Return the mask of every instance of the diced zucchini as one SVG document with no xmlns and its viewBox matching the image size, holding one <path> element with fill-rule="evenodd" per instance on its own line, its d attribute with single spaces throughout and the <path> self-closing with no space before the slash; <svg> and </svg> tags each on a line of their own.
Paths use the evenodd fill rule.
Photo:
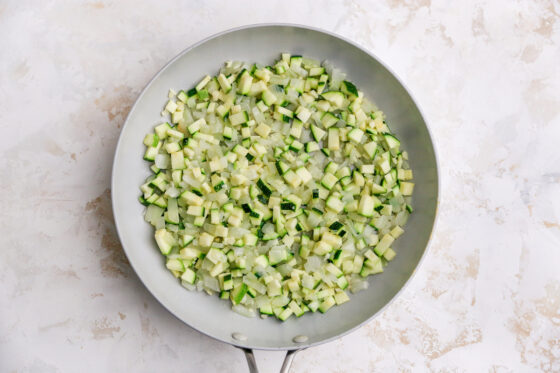
<svg viewBox="0 0 560 373">
<path fill-rule="evenodd" d="M 229 120 L 232 125 L 235 126 L 240 125 L 249 121 L 249 116 L 247 112 L 246 111 L 242 111 L 240 112 L 229 116 Z"/>
<path fill-rule="evenodd" d="M 323 130 L 316 126 L 312 124 L 310 127 L 314 140 L 318 142 L 322 140 L 322 138 L 326 135 L 326 131 Z"/>
<path fill-rule="evenodd" d="M 401 151 L 400 141 L 391 133 L 382 111 L 372 111 L 373 106 L 351 82 L 334 80 L 318 61 L 284 53 L 279 60 L 270 66 L 228 61 L 215 77 L 205 76 L 191 90 L 169 91 L 162 114 L 170 118 L 144 137 L 144 159 L 148 161 L 152 173 L 142 185 L 139 202 L 146 206 L 145 220 L 156 228 L 154 236 L 157 246 L 166 259 L 166 268 L 189 290 L 195 289 L 217 294 L 232 303 L 236 312 L 248 315 L 259 311 L 262 317 L 273 316 L 283 321 L 310 311 L 327 312 L 331 307 L 350 301 L 345 289 L 354 290 L 356 275 L 366 277 L 383 271 L 396 254 L 391 245 L 405 231 L 401 228 L 412 209 L 410 203 L 414 185 L 407 152 Z"/>
<path fill-rule="evenodd" d="M 325 128 L 328 128 L 332 126 L 337 123 L 339 119 L 333 114 L 330 112 L 325 112 L 322 116 L 321 118 L 321 122 Z"/>
<path fill-rule="evenodd" d="M 324 92 L 320 95 L 328 101 L 333 105 L 338 108 L 342 107 L 345 97 L 343 93 L 339 91 L 331 91 L 327 92 Z"/>
<path fill-rule="evenodd" d="M 190 284 L 194 284 L 196 280 L 196 274 L 192 269 L 188 268 L 186 268 L 184 272 L 181 276 L 181 279 L 186 282 Z"/>
<path fill-rule="evenodd" d="M 248 289 L 248 287 L 244 282 L 236 287 L 230 292 L 230 296 L 233 303 L 235 304 L 239 304 L 247 293 Z"/>
<path fill-rule="evenodd" d="M 160 229 L 155 232 L 155 239 L 158 246 L 160 250 L 163 255 L 168 255 L 171 251 L 171 250 L 176 243 L 176 242 L 172 234 L 165 229 Z"/>
<path fill-rule="evenodd" d="M 356 98 L 358 97 L 358 93 L 357 89 L 354 84 L 350 82 L 345 80 L 346 81 L 343 81 L 341 85 L 342 89 L 343 92 L 350 97 Z"/>
<path fill-rule="evenodd" d="M 323 301 L 319 306 L 318 308 L 321 313 L 323 313 L 327 312 L 330 308 L 336 304 L 335 298 L 332 296 L 331 296 L 327 298 L 323 300 Z"/>
<path fill-rule="evenodd" d="M 338 181 L 338 179 L 334 175 L 330 173 L 326 173 L 321 180 L 321 185 L 327 189 L 327 190 L 331 190 Z"/>
</svg>

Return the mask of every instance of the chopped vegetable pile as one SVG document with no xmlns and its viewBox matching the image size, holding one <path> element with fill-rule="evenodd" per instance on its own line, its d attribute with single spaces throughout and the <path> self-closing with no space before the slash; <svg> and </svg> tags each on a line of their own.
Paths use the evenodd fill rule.
<svg viewBox="0 0 560 373">
<path fill-rule="evenodd" d="M 389 130 L 383 116 L 340 71 L 311 59 L 284 54 L 272 66 L 250 65 L 239 62 L 227 62 L 216 77 L 205 76 L 194 88 L 176 93 L 171 90 L 163 114 L 169 122 L 159 124 L 144 140 L 147 149 L 143 158 L 150 162 L 153 173 L 141 187 L 140 202 L 147 206 L 145 220 L 155 227 L 155 240 L 166 260 L 166 266 L 189 290 L 202 290 L 231 301 L 234 311 L 246 316 L 273 315 L 283 321 L 294 315 L 298 317 L 307 312 L 325 311 L 350 300 L 346 290 L 354 292 L 367 288 L 367 276 L 380 273 L 395 256 L 392 243 L 404 232 L 402 228 L 412 210 L 411 197 L 414 186 L 406 152 L 401 151 L 399 141 Z"/>
</svg>

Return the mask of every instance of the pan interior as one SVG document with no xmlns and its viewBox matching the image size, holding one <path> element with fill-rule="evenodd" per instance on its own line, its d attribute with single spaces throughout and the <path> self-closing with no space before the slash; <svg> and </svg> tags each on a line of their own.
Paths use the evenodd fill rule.
<svg viewBox="0 0 560 373">
<path fill-rule="evenodd" d="M 297 334 L 308 336 L 307 346 L 327 341 L 358 326 L 373 316 L 391 301 L 411 276 L 423 255 L 431 234 L 436 212 L 438 188 L 436 161 L 432 142 L 425 122 L 415 103 L 400 82 L 376 59 L 351 43 L 320 31 L 289 25 L 264 25 L 234 30 L 209 39 L 184 52 L 163 69 L 146 88 L 131 111 L 121 134 L 115 157 L 112 184 L 114 213 L 120 238 L 130 262 L 140 278 L 152 294 L 174 315 L 192 327 L 210 336 L 228 343 L 259 349 L 294 349 L 303 346 L 292 341 Z M 331 309 L 326 314 L 312 313 L 282 323 L 274 319 L 246 318 L 231 311 L 229 303 L 203 293 L 186 291 L 168 271 L 153 239 L 153 227 L 143 221 L 143 206 L 137 202 L 138 187 L 149 173 L 148 165 L 142 160 L 144 135 L 157 124 L 169 89 L 191 88 L 204 74 L 214 75 L 226 59 L 269 64 L 283 52 L 303 55 L 323 61 L 327 60 L 346 73 L 348 78 L 386 113 L 388 125 L 402 141 L 402 148 L 407 150 L 415 177 L 414 210 L 405 228 L 405 234 L 393 245 L 398 254 L 383 274 L 370 277 L 370 288 L 351 296 L 351 302 Z M 236 331 L 249 337 L 243 342 L 235 341 L 231 336 Z"/>
</svg>

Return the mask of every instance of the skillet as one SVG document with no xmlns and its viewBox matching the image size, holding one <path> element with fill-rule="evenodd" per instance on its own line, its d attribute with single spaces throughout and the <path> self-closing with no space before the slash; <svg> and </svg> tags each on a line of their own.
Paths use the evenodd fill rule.
<svg viewBox="0 0 560 373">
<path fill-rule="evenodd" d="M 206 335 L 244 350 L 251 372 L 258 372 L 252 350 L 288 350 L 281 372 L 287 373 L 295 352 L 338 338 L 356 329 L 380 313 L 398 294 L 412 277 L 425 253 L 435 223 L 439 188 L 437 159 L 427 124 L 418 106 L 403 84 L 390 69 L 369 52 L 352 42 L 329 32 L 305 26 L 286 24 L 260 24 L 237 28 L 214 35 L 186 49 L 164 66 L 146 86 L 131 109 L 121 132 L 114 159 L 112 177 L 112 202 L 116 225 L 120 239 L 129 261 L 140 279 L 156 299 L 171 313 L 191 327 Z M 309 313 L 300 318 L 292 318 L 283 323 L 273 319 L 247 318 L 231 311 L 229 303 L 203 293 L 186 291 L 167 269 L 153 238 L 153 228 L 143 220 L 143 207 L 137 200 L 138 188 L 150 172 L 142 156 L 144 151 L 143 138 L 161 120 L 160 115 L 169 89 L 189 88 L 206 74 L 214 75 L 226 59 L 269 64 L 283 52 L 299 54 L 322 61 L 327 60 L 347 75 L 387 116 L 387 122 L 409 154 L 410 164 L 415 176 L 414 209 L 405 228 L 405 233 L 393 245 L 398 254 L 383 274 L 370 277 L 368 289 L 351 296 L 351 302 L 333 308 L 325 314 Z"/>
</svg>

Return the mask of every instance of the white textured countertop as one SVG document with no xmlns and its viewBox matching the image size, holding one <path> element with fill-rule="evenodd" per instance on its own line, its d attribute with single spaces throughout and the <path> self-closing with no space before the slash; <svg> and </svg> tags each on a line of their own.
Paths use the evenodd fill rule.
<svg viewBox="0 0 560 373">
<path fill-rule="evenodd" d="M 439 221 L 430 251 L 410 286 L 381 316 L 349 336 L 297 354 L 292 372 L 390 372 L 394 371 L 483 372 L 560 371 L 560 2 L 552 0 L 445 1 L 441 0 L 316 2 L 286 1 L 250 3 L 218 1 L 163 2 L 126 0 L 109 2 L 40 1 L 31 6 L 19 1 L 0 1 L 0 125 L 2 129 L 0 180 L 2 185 L 0 223 L 0 372 L 247 372 L 247 366 L 241 351 L 197 333 L 170 315 L 145 289 L 130 268 L 116 235 L 111 212 L 109 182 L 114 149 L 124 118 L 141 89 L 166 61 L 194 42 L 230 27 L 259 22 L 291 22 L 311 25 L 338 33 L 368 48 L 390 65 L 412 90 L 430 122 L 441 164 L 442 189 Z M 278 371 L 282 353 L 257 352 L 257 359 L 263 373 Z"/>
</svg>

